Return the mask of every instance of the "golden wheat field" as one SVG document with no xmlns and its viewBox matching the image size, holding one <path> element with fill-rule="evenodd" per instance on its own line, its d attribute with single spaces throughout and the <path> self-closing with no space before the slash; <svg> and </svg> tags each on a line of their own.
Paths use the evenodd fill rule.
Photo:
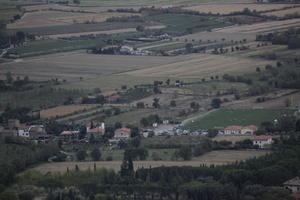
<svg viewBox="0 0 300 200">
<path fill-rule="evenodd" d="M 63 116 L 69 114 L 71 114 L 75 112 L 83 111 L 89 109 L 90 109 L 96 106 L 97 105 L 62 105 L 64 106 L 59 106 L 52 108 L 40 111 L 40 117 L 46 119 L 44 118 L 49 118 L 59 116 Z"/>
<path fill-rule="evenodd" d="M 280 9 L 293 6 L 293 4 L 245 4 L 233 3 L 225 4 L 219 3 L 221 4 L 207 4 L 189 7 L 185 7 L 184 9 L 198 11 L 204 13 L 209 13 L 218 14 L 216 13 L 223 14 L 229 14 L 233 12 L 243 11 L 246 7 L 247 8 L 253 11 L 253 10 L 260 11 L 265 11 L 275 9 Z"/>
<path fill-rule="evenodd" d="M 290 14 L 294 14 L 296 13 L 300 14 L 300 7 L 294 7 L 296 8 L 292 8 L 283 10 L 275 11 L 264 13 L 264 15 L 271 16 L 283 17 Z"/>
<path fill-rule="evenodd" d="M 300 23 L 300 19 L 295 18 L 297 19 L 292 19 L 277 21 L 271 21 L 254 24 L 248 25 L 237 26 L 237 25 L 229 27 L 221 28 L 217 30 L 216 31 L 216 32 L 231 33 L 258 33 L 274 31 L 282 30 L 287 29 L 293 27 L 299 27 Z"/>
<path fill-rule="evenodd" d="M 232 163 L 232 162 L 244 160 L 250 158 L 262 156 L 270 152 L 268 151 L 255 150 L 247 151 L 225 150 L 219 151 L 213 151 L 203 155 L 199 157 L 197 157 L 190 161 L 135 161 L 134 164 L 135 169 L 142 168 L 142 167 L 147 168 L 151 167 L 170 166 L 192 166 L 196 167 L 204 164 L 209 166 L 213 164 L 216 165 L 220 165 Z M 42 164 L 29 170 L 36 170 L 42 173 L 55 172 L 66 172 L 68 168 L 70 170 L 75 169 L 75 165 L 79 165 L 78 166 L 80 170 L 84 170 L 93 169 L 95 163 L 97 168 L 103 168 L 112 169 L 119 172 L 122 161 L 100 161 L 94 162 L 68 162 L 48 163 Z"/>
<path fill-rule="evenodd" d="M 68 25 L 77 23 L 94 22 L 102 22 L 106 21 L 106 19 L 113 17 L 122 17 L 135 15 L 139 15 L 140 14 L 124 13 L 113 13 L 109 12 L 101 13 L 85 13 L 73 12 L 51 11 L 36 11 L 38 12 L 25 13 L 23 17 L 19 20 L 13 23 L 8 25 L 7 27 L 11 29 L 18 28 L 25 28 L 42 27 L 49 26 Z"/>
<path fill-rule="evenodd" d="M 24 9 L 29 12 L 38 11 L 54 10 L 69 11 L 82 12 L 80 11 L 87 12 L 92 12 L 96 13 L 107 12 L 107 11 L 112 9 L 114 10 L 120 8 L 126 9 L 131 8 L 135 10 L 137 10 L 141 7 L 139 6 L 133 6 L 135 5 L 129 6 L 124 5 L 120 6 L 71 6 L 55 4 L 43 4 L 41 5 L 36 5 L 24 6 Z"/>
</svg>

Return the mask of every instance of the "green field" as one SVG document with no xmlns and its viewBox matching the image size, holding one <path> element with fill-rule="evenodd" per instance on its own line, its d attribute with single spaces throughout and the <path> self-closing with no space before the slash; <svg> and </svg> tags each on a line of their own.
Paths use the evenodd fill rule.
<svg viewBox="0 0 300 200">
<path fill-rule="evenodd" d="M 106 36 L 98 37 L 94 39 L 82 40 L 84 39 L 78 40 L 56 40 L 52 39 L 46 40 L 39 40 L 33 41 L 28 43 L 23 46 L 12 49 L 7 52 L 10 53 L 17 54 L 23 57 L 41 55 L 45 54 L 61 52 L 77 50 L 82 49 L 86 49 L 94 47 L 98 45 L 104 44 L 103 40 L 109 38 L 107 37 L 111 37 L 117 40 L 118 40 L 134 36 L 137 34 L 135 33 L 122 33 L 120 34 L 113 34 L 109 36 Z"/>
<path fill-rule="evenodd" d="M 215 19 L 202 16 L 189 15 L 183 14 L 162 14 L 158 15 L 150 16 L 146 17 L 147 20 L 158 22 L 163 24 L 167 26 L 166 28 L 162 29 L 163 32 L 171 34 L 189 34 L 197 32 L 209 30 L 215 28 L 231 25 L 226 23 L 218 21 Z"/>
<path fill-rule="evenodd" d="M 293 110 L 284 110 L 286 109 L 270 110 L 261 109 L 257 110 L 220 110 L 210 113 L 210 114 L 187 125 L 185 128 L 191 130 L 203 129 L 207 129 L 219 127 L 225 127 L 231 125 L 255 125 L 259 126 L 262 122 L 267 121 L 271 121 L 275 119 L 277 119 L 284 114 L 291 114 L 295 111 Z"/>
</svg>

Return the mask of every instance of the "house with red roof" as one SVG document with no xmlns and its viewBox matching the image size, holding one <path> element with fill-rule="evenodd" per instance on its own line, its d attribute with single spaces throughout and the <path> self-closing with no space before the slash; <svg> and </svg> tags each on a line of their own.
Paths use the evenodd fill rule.
<svg viewBox="0 0 300 200">
<path fill-rule="evenodd" d="M 87 127 L 87 133 L 86 137 L 89 138 L 93 135 L 95 138 L 99 138 L 105 134 L 105 124 L 103 123 L 99 124 L 101 125 L 96 125 L 96 127 L 90 126 Z"/>
<path fill-rule="evenodd" d="M 272 136 L 266 135 L 258 135 L 260 136 L 255 136 L 255 137 L 251 139 L 253 143 L 253 145 L 256 145 L 260 147 L 258 148 L 265 148 L 269 146 L 271 146 L 274 141 Z"/>
<path fill-rule="evenodd" d="M 129 128 L 118 128 L 120 129 L 116 129 L 114 133 L 114 139 L 121 140 L 126 140 L 130 138 L 131 134 L 131 129 Z"/>
<path fill-rule="evenodd" d="M 250 126 L 246 126 L 242 127 L 241 134 L 244 135 L 253 135 L 255 131 L 256 132 L 258 129 L 258 127 L 254 125 L 248 125 Z"/>
</svg>

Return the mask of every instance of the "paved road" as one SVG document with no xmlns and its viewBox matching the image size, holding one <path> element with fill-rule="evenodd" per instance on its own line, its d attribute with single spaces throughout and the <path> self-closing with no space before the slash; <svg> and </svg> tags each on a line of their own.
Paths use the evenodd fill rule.
<svg viewBox="0 0 300 200">
<path fill-rule="evenodd" d="M 180 123 L 182 124 L 180 125 L 184 126 L 188 124 L 193 122 L 194 121 L 202 118 L 220 109 L 214 109 L 212 110 L 211 110 L 207 112 L 193 117 L 186 119 Z"/>
</svg>

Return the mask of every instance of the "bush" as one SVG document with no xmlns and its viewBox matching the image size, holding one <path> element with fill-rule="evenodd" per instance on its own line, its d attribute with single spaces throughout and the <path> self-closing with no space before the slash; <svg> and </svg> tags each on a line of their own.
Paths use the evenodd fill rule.
<svg viewBox="0 0 300 200">
<path fill-rule="evenodd" d="M 76 156 L 79 161 L 81 161 L 85 160 L 85 159 L 87 155 L 86 151 L 82 150 L 81 150 L 77 152 Z"/>
</svg>

